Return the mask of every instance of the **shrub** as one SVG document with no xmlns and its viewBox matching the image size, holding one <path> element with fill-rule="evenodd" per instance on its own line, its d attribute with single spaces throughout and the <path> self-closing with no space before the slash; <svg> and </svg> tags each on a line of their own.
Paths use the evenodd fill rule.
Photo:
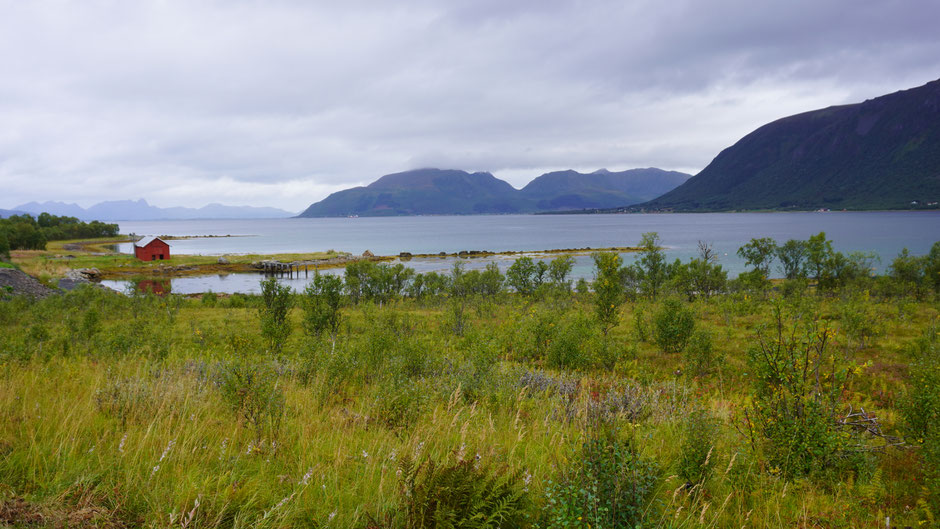
<svg viewBox="0 0 940 529">
<path fill-rule="evenodd" d="M 406 377 L 395 377 L 391 383 L 380 387 L 380 392 L 376 397 L 373 409 L 376 418 L 382 425 L 391 430 L 396 431 L 406 430 L 413 425 L 421 413 L 427 396 L 427 389 L 415 384 Z"/>
<path fill-rule="evenodd" d="M 201 302 L 203 305 L 213 307 L 217 305 L 218 301 L 218 295 L 210 290 L 206 292 L 201 296 Z"/>
<path fill-rule="evenodd" d="M 340 278 L 330 275 L 322 275 L 317 271 L 312 282 L 305 288 L 301 301 L 301 305 L 303 312 L 303 328 L 309 336 L 320 336 L 323 332 L 327 332 L 334 337 L 338 331 L 341 323 L 340 307 L 342 303 L 342 295 L 343 284 Z"/>
<path fill-rule="evenodd" d="M 905 419 L 905 432 L 910 442 L 922 449 L 922 457 L 929 491 L 933 491 L 930 499 L 935 510 L 940 508 L 940 328 L 931 325 L 908 349 L 911 358 L 909 386 L 901 405 L 902 412 Z"/>
<path fill-rule="evenodd" d="M 593 323 L 589 318 L 578 313 L 553 326 L 546 356 L 547 364 L 552 367 L 560 369 L 571 369 L 575 370 L 587 368 L 593 363 L 594 357 L 593 353 L 596 348 L 593 343 L 596 339 Z"/>
<path fill-rule="evenodd" d="M 841 428 L 837 420 L 842 407 L 852 366 L 844 365 L 828 348 L 833 332 L 817 320 L 800 315 L 791 318 L 786 315 L 780 302 L 773 306 L 773 320 L 769 334 L 763 330 L 758 333 L 757 343 L 747 352 L 754 379 L 751 406 L 745 411 L 752 444 L 761 447 L 772 472 L 789 477 L 801 476 L 820 471 L 839 470 L 857 463 L 856 455 L 864 448 L 855 431 Z"/>
<path fill-rule="evenodd" d="M 627 528 L 640 527 L 648 515 L 648 507 L 654 493 L 658 477 L 658 471 L 654 462 L 641 456 L 632 442 L 617 438 L 615 434 L 607 432 L 584 443 L 579 454 L 572 458 L 573 464 L 560 477 L 557 482 L 549 482 L 545 488 L 545 504 L 542 511 L 540 527 L 548 529 L 574 528 Z"/>
<path fill-rule="evenodd" d="M 279 353 L 291 330 L 290 323 L 288 319 L 290 309 L 293 301 L 290 287 L 279 283 L 273 276 L 261 282 L 261 296 L 263 303 L 259 310 L 259 316 L 261 324 L 261 334 L 267 341 L 272 351 Z"/>
<path fill-rule="evenodd" d="M 703 330 L 698 330 L 693 333 L 685 350 L 685 357 L 688 371 L 693 375 L 698 376 L 704 376 L 712 372 L 718 367 L 721 357 L 715 350 L 711 333 Z"/>
<path fill-rule="evenodd" d="M 624 301 L 624 288 L 621 279 L 621 270 L 622 260 L 619 254 L 612 252 L 598 252 L 591 255 L 595 265 L 595 276 L 593 285 L 595 294 L 595 309 L 598 320 L 601 324 L 603 333 L 605 337 L 613 327 L 618 324 L 620 307 Z"/>
<path fill-rule="evenodd" d="M 409 457 L 403 457 L 400 466 L 400 504 L 401 527 L 409 529 L 468 528 L 515 528 L 527 526 L 527 511 L 529 503 L 520 471 L 496 470 L 474 458 L 464 459 L 458 454 L 454 463 L 440 464 L 429 458 L 418 464 Z"/>
<path fill-rule="evenodd" d="M 855 342 L 858 349 L 864 348 L 870 343 L 871 339 L 883 333 L 883 326 L 878 312 L 874 309 L 868 292 L 866 291 L 860 295 L 851 297 L 842 303 L 839 308 L 840 326 L 847 339 L 851 339 Z"/>
<path fill-rule="evenodd" d="M 654 315 L 653 322 L 654 341 L 665 352 L 670 354 L 683 352 L 694 331 L 695 323 L 691 309 L 683 305 L 679 300 L 670 299 L 665 301 L 659 311 Z"/>
<path fill-rule="evenodd" d="M 590 286 L 586 279 L 582 277 L 577 280 L 575 288 L 576 293 L 580 296 L 587 296 L 590 292 Z"/>
<path fill-rule="evenodd" d="M 255 363 L 245 360 L 237 360 L 219 364 L 218 385 L 224 401 L 240 419 L 244 420 L 254 432 L 256 445 L 260 443 L 265 434 L 276 439 L 284 412 L 285 402 L 283 391 L 280 387 L 278 374 L 270 364 Z"/>
<path fill-rule="evenodd" d="M 689 416 L 686 422 L 677 471 L 678 475 L 689 484 L 703 486 L 709 477 L 718 456 L 714 453 L 715 441 L 718 431 L 718 423 L 704 410 L 695 410 Z"/>
</svg>

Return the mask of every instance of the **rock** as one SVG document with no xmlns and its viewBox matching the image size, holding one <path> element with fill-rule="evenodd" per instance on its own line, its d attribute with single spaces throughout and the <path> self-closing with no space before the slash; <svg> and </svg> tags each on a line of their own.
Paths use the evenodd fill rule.
<svg viewBox="0 0 940 529">
<path fill-rule="evenodd" d="M 72 269 L 67 272 L 64 279 L 81 282 L 95 281 L 100 279 L 101 272 L 96 268 L 83 268 L 79 269 Z"/>
<path fill-rule="evenodd" d="M 34 278 L 15 268 L 0 268 L 0 300 L 7 293 L 15 295 L 24 295 L 36 298 L 44 298 L 54 293 L 56 291 L 47 287 Z"/>
<path fill-rule="evenodd" d="M 219 257 L 218 260 L 218 264 L 222 265 L 226 265 L 230 264 L 228 260 L 224 257 Z"/>
<path fill-rule="evenodd" d="M 370 258 L 375 256 L 374 255 L 371 251 L 367 250 L 364 253 L 363 251 L 362 257 L 366 257 Z"/>
</svg>

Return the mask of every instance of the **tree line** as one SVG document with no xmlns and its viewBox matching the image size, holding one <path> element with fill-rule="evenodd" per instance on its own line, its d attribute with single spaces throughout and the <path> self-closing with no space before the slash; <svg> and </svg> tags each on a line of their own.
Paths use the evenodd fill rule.
<svg viewBox="0 0 940 529">
<path fill-rule="evenodd" d="M 118 235 L 118 224 L 111 224 L 98 221 L 84 222 L 74 217 L 64 216 L 58 216 L 43 212 L 37 217 L 28 214 L 16 215 L 0 220 L 0 257 L 9 257 L 9 251 L 21 249 L 32 250 L 44 250 L 48 241 L 85 238 L 110 237 Z"/>
</svg>

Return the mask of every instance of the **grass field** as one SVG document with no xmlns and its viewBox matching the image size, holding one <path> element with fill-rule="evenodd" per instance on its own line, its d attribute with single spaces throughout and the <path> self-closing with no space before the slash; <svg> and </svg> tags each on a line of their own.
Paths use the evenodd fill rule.
<svg viewBox="0 0 940 529">
<path fill-rule="evenodd" d="M 883 527 L 889 515 L 892 526 L 931 526 L 937 522 L 923 446 L 905 438 L 901 405 L 909 390 L 910 345 L 925 336 L 935 341 L 939 313 L 934 302 L 851 291 L 825 296 L 809 292 L 785 300 L 773 293 L 733 293 L 681 305 L 712 338 L 713 348 L 703 363 L 689 353 L 665 353 L 654 329 L 663 302 L 631 301 L 616 309 L 617 322 L 606 338 L 594 321 L 594 293 L 551 292 L 536 296 L 439 297 L 345 304 L 338 333 L 305 334 L 303 305 L 295 305 L 288 317 L 289 333 L 276 348 L 260 330 L 261 297 L 127 297 L 89 288 L 37 302 L 11 298 L 0 305 L 0 522 L 15 527 L 446 527 L 445 521 L 420 520 L 416 497 L 445 504 L 447 493 L 502 478 L 506 503 L 522 513 L 501 526 L 601 527 L 612 519 L 590 490 L 616 490 L 631 502 L 642 527 Z M 837 395 L 840 418 L 851 407 L 874 415 L 883 437 L 844 432 L 865 449 L 820 455 L 809 472 L 781 470 L 771 440 L 750 434 L 746 423 L 754 418 L 757 374 L 748 352 L 775 323 L 773 307 L 781 306 L 788 326 L 802 313 L 826 324 L 825 365 L 849 373 Z M 633 489 L 605 489 L 604 473 L 584 474 L 587 445 L 602 438 L 608 447 L 629 447 L 628 473 Z M 711 426 L 695 431 L 693 417 L 704 417 Z M 432 479 L 431 463 L 452 473 Z M 649 492 L 627 494 L 643 481 Z"/>
</svg>

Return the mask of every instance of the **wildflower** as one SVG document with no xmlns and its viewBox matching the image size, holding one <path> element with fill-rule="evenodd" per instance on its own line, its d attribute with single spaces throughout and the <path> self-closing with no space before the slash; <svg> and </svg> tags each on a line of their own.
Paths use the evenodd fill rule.
<svg viewBox="0 0 940 529">
<path fill-rule="evenodd" d="M 168 454 L 169 452 L 175 444 L 175 440 L 170 440 L 160 457 L 158 463 L 163 461 Z"/>
<path fill-rule="evenodd" d="M 299 483 L 299 484 L 303 486 L 307 486 L 311 477 L 312 477 L 313 468 L 312 467 L 308 469 L 308 470 Z"/>
<path fill-rule="evenodd" d="M 361 454 L 364 459 L 367 459 L 369 456 L 368 452 L 364 450 L 362 450 Z"/>
<path fill-rule="evenodd" d="M 127 437 L 128 433 L 125 433 L 119 443 L 118 449 L 119 453 L 123 454 L 124 452 L 124 447 Z"/>
</svg>

